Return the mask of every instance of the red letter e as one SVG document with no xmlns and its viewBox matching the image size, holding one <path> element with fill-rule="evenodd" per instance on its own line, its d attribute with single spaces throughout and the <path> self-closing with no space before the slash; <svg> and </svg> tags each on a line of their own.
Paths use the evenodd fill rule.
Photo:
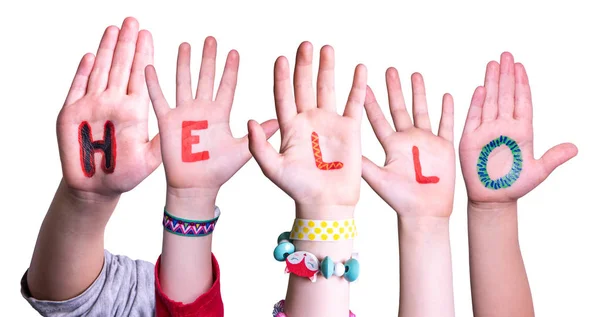
<svg viewBox="0 0 600 317">
<path fill-rule="evenodd" d="M 207 129 L 208 125 L 207 120 L 201 121 L 182 121 L 182 162 L 193 162 L 205 160 L 209 160 L 209 152 L 205 151 L 193 153 L 192 150 L 192 144 L 199 144 L 200 140 L 199 135 L 192 135 L 192 130 L 198 130 Z"/>
</svg>

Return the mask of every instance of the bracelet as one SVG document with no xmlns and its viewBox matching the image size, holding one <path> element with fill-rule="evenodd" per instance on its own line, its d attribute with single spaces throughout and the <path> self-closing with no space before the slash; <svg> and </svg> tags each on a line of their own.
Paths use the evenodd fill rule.
<svg viewBox="0 0 600 317">
<path fill-rule="evenodd" d="M 295 246 L 289 242 L 290 232 L 284 232 L 278 238 L 278 245 L 274 250 L 273 254 L 275 259 L 281 262 L 286 261 L 285 273 L 291 273 L 298 276 L 307 278 L 315 283 L 319 272 L 327 279 L 334 275 L 339 277 L 343 277 L 349 282 L 353 282 L 358 278 L 360 271 L 360 266 L 357 259 L 358 254 L 354 253 L 350 259 L 344 263 L 334 263 L 328 255 L 320 263 L 316 256 L 310 252 L 300 251 L 296 251 Z"/>
<path fill-rule="evenodd" d="M 175 217 L 167 212 L 166 207 L 164 211 L 163 224 L 165 230 L 176 235 L 192 237 L 199 237 L 211 234 L 214 230 L 221 213 L 219 208 L 215 206 L 214 214 L 215 218 L 208 220 L 191 220 Z"/>
<path fill-rule="evenodd" d="M 273 313 L 273 317 L 284 317 L 288 316 L 284 313 L 284 306 L 285 300 L 282 300 L 280 301 L 274 305 Z M 349 317 L 356 317 L 356 315 L 350 311 L 349 312 Z"/>
<path fill-rule="evenodd" d="M 293 227 L 290 233 L 290 239 L 295 240 L 324 241 L 333 241 L 353 239 L 357 233 L 354 219 L 336 220 L 321 220 L 299 219 L 295 219 Z"/>
</svg>

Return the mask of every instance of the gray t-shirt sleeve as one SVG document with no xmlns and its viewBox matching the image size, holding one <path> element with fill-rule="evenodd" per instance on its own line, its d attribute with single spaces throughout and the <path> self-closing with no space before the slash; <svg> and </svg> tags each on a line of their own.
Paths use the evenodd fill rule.
<svg viewBox="0 0 600 317">
<path fill-rule="evenodd" d="M 37 300 L 31 296 L 27 286 L 26 272 L 21 282 L 21 293 L 31 306 L 43 316 L 61 317 L 132 316 L 154 316 L 155 308 L 155 297 L 154 264 L 139 260 L 133 260 L 125 256 L 114 255 L 105 250 L 105 258 L 103 268 L 98 277 L 90 287 L 77 297 L 63 301 L 55 301 Z"/>
</svg>

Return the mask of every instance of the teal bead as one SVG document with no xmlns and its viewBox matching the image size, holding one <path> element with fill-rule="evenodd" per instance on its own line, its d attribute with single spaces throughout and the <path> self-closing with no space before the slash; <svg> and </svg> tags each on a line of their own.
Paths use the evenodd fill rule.
<svg viewBox="0 0 600 317">
<path fill-rule="evenodd" d="M 360 271 L 360 267 L 359 263 L 356 259 L 352 258 L 345 263 L 345 271 L 344 278 L 349 282 L 353 282 L 358 279 Z"/>
<path fill-rule="evenodd" d="M 330 257 L 326 256 L 321 263 L 320 270 L 323 276 L 327 279 L 333 275 L 334 269 L 334 263 L 331 259 Z"/>
<path fill-rule="evenodd" d="M 295 248 L 293 244 L 289 242 L 284 242 L 282 243 L 281 243 L 275 248 L 273 253 L 274 257 L 277 261 L 282 262 L 287 258 L 287 256 L 295 252 Z"/>
<path fill-rule="evenodd" d="M 280 244 L 282 240 L 288 240 L 289 242 L 290 238 L 290 232 L 284 232 L 280 234 L 277 240 L 277 244 Z"/>
</svg>

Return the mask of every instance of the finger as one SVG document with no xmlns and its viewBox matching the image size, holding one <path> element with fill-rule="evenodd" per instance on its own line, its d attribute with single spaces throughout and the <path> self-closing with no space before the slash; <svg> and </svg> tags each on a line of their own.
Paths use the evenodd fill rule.
<svg viewBox="0 0 600 317">
<path fill-rule="evenodd" d="M 504 118 L 513 118 L 515 98 L 515 68 L 513 55 L 507 52 L 501 54 L 500 68 L 499 87 L 498 112 L 498 116 Z"/>
<path fill-rule="evenodd" d="M 148 88 L 150 98 L 153 108 L 158 119 L 160 119 L 164 114 L 170 110 L 168 103 L 165 98 L 159 84 L 155 68 L 151 65 L 147 65 L 145 72 L 146 76 L 146 81 Z"/>
<path fill-rule="evenodd" d="M 109 26 L 105 31 L 100 43 L 93 66 L 88 85 L 88 92 L 95 93 L 103 92 L 107 88 L 107 84 L 113 56 L 119 33 L 119 28 L 115 26 Z"/>
<path fill-rule="evenodd" d="M 577 155 L 578 151 L 577 147 L 571 143 L 563 143 L 553 147 L 546 152 L 539 160 L 543 168 L 545 174 L 542 180 L 549 176 L 556 168 L 566 162 L 572 158 Z"/>
<path fill-rule="evenodd" d="M 482 120 L 482 116 L 484 101 L 486 97 L 486 88 L 479 85 L 475 90 L 472 97 L 470 107 L 467 116 L 463 132 L 463 134 L 472 132 L 476 130 L 481 124 Z"/>
<path fill-rule="evenodd" d="M 90 53 L 86 53 L 82 58 L 78 66 L 76 73 L 74 77 L 69 91 L 66 98 L 64 105 L 68 105 L 72 104 L 78 100 L 85 96 L 87 90 L 89 77 L 91 73 L 94 64 L 95 56 Z"/>
<path fill-rule="evenodd" d="M 344 116 L 354 118 L 359 122 L 362 116 L 363 108 L 365 103 L 367 82 L 367 69 L 364 65 L 360 64 L 356 66 L 352 86 L 344 112 Z"/>
<path fill-rule="evenodd" d="M 374 131 L 377 138 L 382 145 L 386 138 L 394 133 L 394 131 L 384 115 L 370 87 L 367 86 L 366 98 L 364 103 L 367 117 Z"/>
<path fill-rule="evenodd" d="M 216 63 L 217 43 L 214 37 L 210 36 L 205 39 L 203 50 L 202 59 L 195 99 L 196 99 L 213 101 L 214 84 Z"/>
<path fill-rule="evenodd" d="M 147 145 L 148 146 L 146 154 L 146 164 L 147 176 L 152 172 L 160 165 L 162 161 L 161 148 L 160 139 L 160 135 L 156 134 L 153 138 Z"/>
<path fill-rule="evenodd" d="M 126 92 L 128 85 L 134 57 L 136 49 L 136 44 L 138 37 L 139 29 L 139 25 L 136 19 L 129 17 L 124 20 L 121 30 L 119 33 L 117 44 L 115 49 L 108 81 L 108 89 L 114 89 L 120 92 Z"/>
<path fill-rule="evenodd" d="M 515 78 L 516 82 L 515 87 L 515 100 L 514 119 L 522 119 L 532 121 L 532 97 L 530 88 L 529 81 L 526 71 L 524 67 L 521 63 L 515 63 Z"/>
<path fill-rule="evenodd" d="M 498 96 L 499 74 L 499 64 L 494 61 L 490 61 L 487 66 L 484 85 L 486 89 L 486 96 L 485 101 L 483 106 L 482 121 L 485 122 L 497 119 L 498 113 Z"/>
<path fill-rule="evenodd" d="M 224 70 L 219 86 L 216 97 L 216 101 L 221 105 L 225 106 L 225 108 L 228 114 L 230 113 L 234 98 L 237 83 L 239 64 L 239 54 L 236 50 L 232 50 L 228 54 L 225 65 Z"/>
<path fill-rule="evenodd" d="M 285 124 L 297 114 L 292 93 L 290 77 L 289 64 L 286 58 L 281 56 L 275 61 L 274 74 L 274 95 L 277 117 L 278 121 L 283 132 Z"/>
<path fill-rule="evenodd" d="M 312 109 L 316 107 L 316 103 L 312 83 L 312 70 L 313 48 L 311 43 L 306 41 L 300 44 L 297 53 L 294 74 L 294 94 L 298 113 Z"/>
<path fill-rule="evenodd" d="M 442 114 L 439 126 L 438 132 L 438 136 L 439 136 L 453 143 L 454 139 L 454 104 L 452 96 L 449 94 L 444 94 L 442 104 Z"/>
<path fill-rule="evenodd" d="M 379 193 L 380 186 L 379 185 L 381 181 L 384 177 L 384 170 L 380 167 L 364 156 L 362 158 L 362 177 L 372 189 Z"/>
<path fill-rule="evenodd" d="M 406 107 L 398 72 L 395 68 L 391 67 L 386 71 L 386 82 L 388 94 L 389 107 L 396 131 L 403 131 L 413 127 L 412 122 L 407 110 Z"/>
<path fill-rule="evenodd" d="M 331 111 L 336 112 L 335 83 L 334 68 L 335 64 L 334 51 L 332 47 L 328 45 L 322 47 L 320 54 L 319 70 L 317 78 L 317 105 L 319 108 Z"/>
<path fill-rule="evenodd" d="M 176 106 L 183 104 L 187 101 L 193 99 L 192 93 L 191 82 L 191 73 L 190 69 L 191 53 L 191 47 L 189 43 L 182 43 L 179 47 L 177 60 L 176 77 Z"/>
<path fill-rule="evenodd" d="M 151 33 L 146 30 L 141 30 L 138 35 L 134 59 L 130 77 L 129 79 L 128 94 L 145 96 L 146 101 L 148 97 L 147 86 L 145 83 L 145 67 L 148 65 L 153 64 L 153 57 L 154 53 L 153 40 Z"/>
<path fill-rule="evenodd" d="M 431 126 L 428 111 L 424 81 L 422 75 L 419 73 L 414 73 L 411 77 L 412 84 L 413 114 L 414 122 L 416 127 L 424 130 L 431 131 Z"/>
<path fill-rule="evenodd" d="M 281 157 L 280 155 L 267 140 L 267 137 L 262 127 L 254 120 L 250 120 L 248 123 L 248 127 L 249 147 L 250 151 L 256 160 L 264 174 L 269 178 L 275 177 L 279 168 Z"/>
<path fill-rule="evenodd" d="M 279 128 L 279 126 L 276 119 L 272 119 L 264 122 L 260 124 L 260 128 L 261 127 L 266 137 L 266 139 L 270 139 L 275 133 Z M 247 135 L 239 139 L 240 153 L 248 153 L 242 155 L 245 163 L 251 158 L 251 154 L 249 151 L 249 133 Z"/>
</svg>

